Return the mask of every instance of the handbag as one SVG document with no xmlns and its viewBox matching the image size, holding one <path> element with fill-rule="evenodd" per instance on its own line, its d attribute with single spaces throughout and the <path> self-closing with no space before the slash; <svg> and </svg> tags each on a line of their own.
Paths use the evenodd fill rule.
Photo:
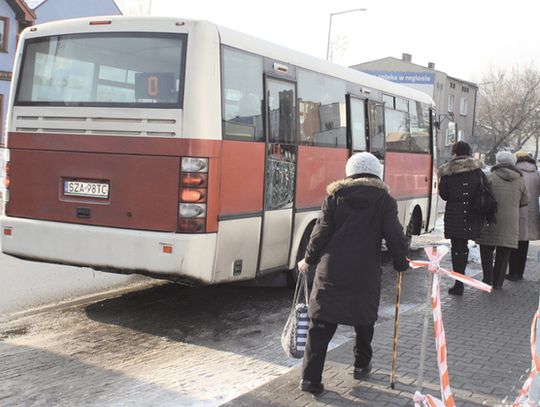
<svg viewBox="0 0 540 407">
<path fill-rule="evenodd" d="M 474 202 L 474 208 L 482 223 L 485 224 L 489 224 L 496 223 L 496 216 L 498 204 L 493 194 L 491 186 L 484 173 L 480 170 L 480 182 L 478 190 L 477 190 Z"/>
<path fill-rule="evenodd" d="M 304 354 L 307 338 L 309 322 L 308 311 L 308 291 L 307 276 L 303 273 L 298 273 L 298 277 L 295 290 L 292 307 L 282 333 L 281 338 L 282 347 L 288 357 L 297 359 L 302 358 Z"/>
</svg>

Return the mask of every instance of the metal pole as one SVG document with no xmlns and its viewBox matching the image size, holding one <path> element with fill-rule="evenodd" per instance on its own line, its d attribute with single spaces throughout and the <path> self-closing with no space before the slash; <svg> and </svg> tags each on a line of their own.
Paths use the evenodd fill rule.
<svg viewBox="0 0 540 407">
<path fill-rule="evenodd" d="M 334 14 L 331 13 L 329 19 L 329 27 L 328 32 L 327 47 L 326 60 L 329 60 L 330 47 L 331 31 L 332 22 L 332 18 Z"/>
<path fill-rule="evenodd" d="M 365 8 L 361 8 L 359 9 L 355 9 L 338 12 L 334 13 L 330 13 L 329 22 L 328 36 L 327 43 L 327 47 L 326 60 L 331 60 L 330 57 L 330 48 L 331 36 L 332 18 L 333 16 L 343 14 L 360 11 L 367 11 L 367 9 Z"/>
<path fill-rule="evenodd" d="M 393 390 L 395 388 L 396 376 L 397 347 L 398 343 L 398 327 L 399 323 L 400 301 L 402 284 L 402 280 L 403 272 L 398 272 L 397 283 L 396 306 L 395 310 L 394 329 L 393 351 L 392 354 L 392 363 L 390 381 L 390 386 Z"/>
</svg>

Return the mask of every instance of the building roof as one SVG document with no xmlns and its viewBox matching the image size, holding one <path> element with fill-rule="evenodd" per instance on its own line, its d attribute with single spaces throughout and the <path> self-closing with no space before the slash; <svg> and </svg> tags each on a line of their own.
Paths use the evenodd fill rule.
<svg viewBox="0 0 540 407">
<path fill-rule="evenodd" d="M 22 20 L 34 23 L 36 16 L 30 7 L 22 0 L 5 0 L 8 4 L 14 11 L 18 20 Z"/>
<path fill-rule="evenodd" d="M 37 8 L 42 3 L 46 1 L 47 0 L 25 0 L 26 4 L 33 10 Z"/>
</svg>

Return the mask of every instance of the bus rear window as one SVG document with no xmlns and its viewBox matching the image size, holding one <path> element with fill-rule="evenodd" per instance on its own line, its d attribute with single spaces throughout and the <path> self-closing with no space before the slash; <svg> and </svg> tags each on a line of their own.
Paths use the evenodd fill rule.
<svg viewBox="0 0 540 407">
<path fill-rule="evenodd" d="M 182 107 L 186 40 L 187 36 L 183 34 L 121 33 L 62 35 L 26 40 L 15 102 L 16 105 L 86 106 L 102 106 L 173 108 Z"/>
</svg>

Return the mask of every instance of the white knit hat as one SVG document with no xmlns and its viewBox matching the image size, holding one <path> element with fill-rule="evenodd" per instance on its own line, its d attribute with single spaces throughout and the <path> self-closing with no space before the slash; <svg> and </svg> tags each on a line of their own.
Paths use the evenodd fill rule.
<svg viewBox="0 0 540 407">
<path fill-rule="evenodd" d="M 515 165 L 517 161 L 517 159 L 515 155 L 508 151 L 499 151 L 496 155 L 496 160 L 497 164 L 504 164 Z"/>
<path fill-rule="evenodd" d="M 346 176 L 350 176 L 358 174 L 371 174 L 376 176 L 382 179 L 382 175 L 383 169 L 381 164 L 377 158 L 373 154 L 366 152 L 361 152 L 353 155 L 347 161 L 345 170 Z"/>
</svg>

